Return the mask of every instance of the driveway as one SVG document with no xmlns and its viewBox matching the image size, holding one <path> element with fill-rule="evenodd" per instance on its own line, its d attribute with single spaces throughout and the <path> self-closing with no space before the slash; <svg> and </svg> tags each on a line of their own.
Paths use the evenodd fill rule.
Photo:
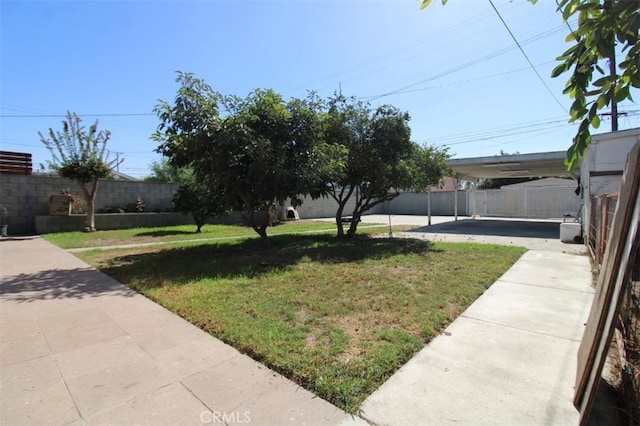
<svg viewBox="0 0 640 426">
<path fill-rule="evenodd" d="M 584 244 L 566 243 L 561 242 L 559 238 L 561 219 L 556 220 L 499 218 L 478 217 L 474 218 L 459 216 L 457 222 L 453 216 L 432 216 L 430 226 L 426 216 L 392 215 L 367 215 L 362 218 L 362 223 L 381 223 L 395 225 L 416 225 L 413 229 L 393 234 L 399 237 L 428 239 L 434 241 L 463 242 L 471 242 L 518 246 L 525 247 L 531 250 L 542 250 L 573 254 L 588 254 Z"/>
</svg>

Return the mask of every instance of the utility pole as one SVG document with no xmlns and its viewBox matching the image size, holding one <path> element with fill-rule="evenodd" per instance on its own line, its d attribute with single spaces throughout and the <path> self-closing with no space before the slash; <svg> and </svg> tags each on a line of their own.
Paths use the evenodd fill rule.
<svg viewBox="0 0 640 426">
<path fill-rule="evenodd" d="M 618 116 L 617 103 L 615 100 L 615 91 L 616 87 L 615 82 L 612 86 L 612 93 L 610 110 L 611 118 L 611 131 L 614 132 L 618 130 Z M 611 44 L 611 50 L 609 58 L 609 66 L 610 76 L 612 77 L 616 75 L 616 66 L 615 37 L 612 37 Z M 605 0 L 603 6 L 605 14 L 609 14 L 612 6 L 612 0 Z"/>
<path fill-rule="evenodd" d="M 618 114 L 617 103 L 615 100 L 615 82 L 612 88 L 614 95 L 611 99 L 611 131 L 614 132 L 618 130 Z M 611 55 L 609 59 L 610 68 L 610 72 L 611 76 L 615 76 L 616 72 L 615 44 L 615 40 Z"/>
<path fill-rule="evenodd" d="M 116 155 L 116 172 L 120 173 L 119 172 L 120 156 L 120 154 L 124 154 L 124 152 L 118 152 L 107 150 L 107 154 L 109 155 L 113 153 L 114 154 Z"/>
</svg>

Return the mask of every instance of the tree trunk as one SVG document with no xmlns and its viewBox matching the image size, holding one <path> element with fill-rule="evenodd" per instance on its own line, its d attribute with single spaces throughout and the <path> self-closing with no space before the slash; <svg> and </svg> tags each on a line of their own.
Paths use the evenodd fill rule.
<svg viewBox="0 0 640 426">
<path fill-rule="evenodd" d="M 346 203 L 339 203 L 338 205 L 338 209 L 335 216 L 337 228 L 337 237 L 340 238 L 344 237 L 344 232 L 342 220 L 342 215 Z"/>
<path fill-rule="evenodd" d="M 361 216 L 361 211 L 354 211 L 353 215 L 352 216 L 352 221 L 349 228 L 347 232 L 347 237 L 353 237 L 355 234 L 357 230 L 358 223 L 360 222 Z"/>
<path fill-rule="evenodd" d="M 357 227 L 361 217 L 362 213 L 370 208 L 369 203 L 370 197 L 365 200 L 360 197 L 356 197 L 356 204 L 352 213 L 352 220 L 346 235 L 348 237 L 353 237 L 357 231 Z"/>
<path fill-rule="evenodd" d="M 85 232 L 92 232 L 96 231 L 95 224 L 95 208 L 93 198 L 90 197 L 86 199 L 87 209 L 85 225 Z"/>
<path fill-rule="evenodd" d="M 195 225 L 196 223 L 197 228 L 195 232 L 197 234 L 201 233 L 201 229 L 202 227 L 206 222 L 207 217 L 194 212 L 192 215 Z"/>
<path fill-rule="evenodd" d="M 336 213 L 337 237 L 342 239 L 344 236 L 344 230 L 342 220 L 342 216 L 345 207 L 347 203 L 354 191 L 354 187 L 350 186 L 345 196 L 345 188 L 343 187 L 339 190 L 339 194 L 336 194 L 335 189 L 331 196 L 338 204 L 338 209 Z"/>
<path fill-rule="evenodd" d="M 248 219 L 249 223 L 252 228 L 261 238 L 262 242 L 268 243 L 268 238 L 266 230 L 270 219 L 270 214 L 268 210 L 265 209 L 262 222 L 263 223 L 257 224 L 255 218 L 255 210 L 252 209 L 248 211 Z"/>
<path fill-rule="evenodd" d="M 98 183 L 98 179 L 93 179 L 91 191 L 88 190 L 83 182 L 78 182 L 81 187 L 87 206 L 87 210 L 85 224 L 85 232 L 92 232 L 96 231 L 95 222 L 95 200 L 97 192 Z"/>
</svg>

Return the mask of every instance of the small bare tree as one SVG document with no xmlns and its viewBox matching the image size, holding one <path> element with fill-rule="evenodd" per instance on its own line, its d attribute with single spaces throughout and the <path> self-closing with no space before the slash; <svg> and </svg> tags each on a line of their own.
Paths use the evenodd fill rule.
<svg viewBox="0 0 640 426">
<path fill-rule="evenodd" d="M 95 209 L 94 204 L 97 192 L 99 179 L 112 177 L 112 170 L 125 159 L 116 159 L 109 161 L 106 146 L 111 134 L 108 130 L 97 130 L 98 120 L 86 130 L 81 124 L 81 118 L 74 113 L 67 112 L 67 119 L 62 121 L 63 131 L 54 131 L 50 128 L 48 134 L 49 138 L 38 132 L 41 140 L 50 152 L 52 156 L 52 160 L 48 162 L 50 168 L 56 172 L 59 176 L 76 181 L 82 190 L 87 209 L 85 227 L 86 232 L 95 231 Z"/>
</svg>

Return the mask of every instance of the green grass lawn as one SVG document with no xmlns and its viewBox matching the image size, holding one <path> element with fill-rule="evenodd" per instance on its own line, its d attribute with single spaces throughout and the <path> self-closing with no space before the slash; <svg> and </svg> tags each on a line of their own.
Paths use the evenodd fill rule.
<svg viewBox="0 0 640 426">
<path fill-rule="evenodd" d="M 199 235 L 195 233 L 196 225 L 188 225 L 146 228 L 138 228 L 104 231 L 98 231 L 90 233 L 80 231 L 45 234 L 43 238 L 64 249 L 95 247 L 129 244 L 139 244 L 163 242 L 171 242 L 191 240 L 235 238 L 259 238 L 252 228 L 241 225 L 206 224 Z M 268 235 L 278 235 L 296 233 L 336 233 L 336 223 L 307 220 L 292 222 L 286 222 L 267 229 Z M 383 224 L 376 225 L 368 224 L 359 224 L 359 233 L 382 232 L 389 227 Z M 396 227 L 392 230 L 398 231 L 409 228 L 408 226 Z"/>
<path fill-rule="evenodd" d="M 355 412 L 364 399 L 465 309 L 525 252 L 523 248 L 465 243 L 432 243 L 422 240 L 361 237 L 339 240 L 330 234 L 273 235 L 269 248 L 256 239 L 179 243 L 165 246 L 89 251 L 78 254 L 84 260 L 217 337 L 348 412 Z"/>
</svg>

